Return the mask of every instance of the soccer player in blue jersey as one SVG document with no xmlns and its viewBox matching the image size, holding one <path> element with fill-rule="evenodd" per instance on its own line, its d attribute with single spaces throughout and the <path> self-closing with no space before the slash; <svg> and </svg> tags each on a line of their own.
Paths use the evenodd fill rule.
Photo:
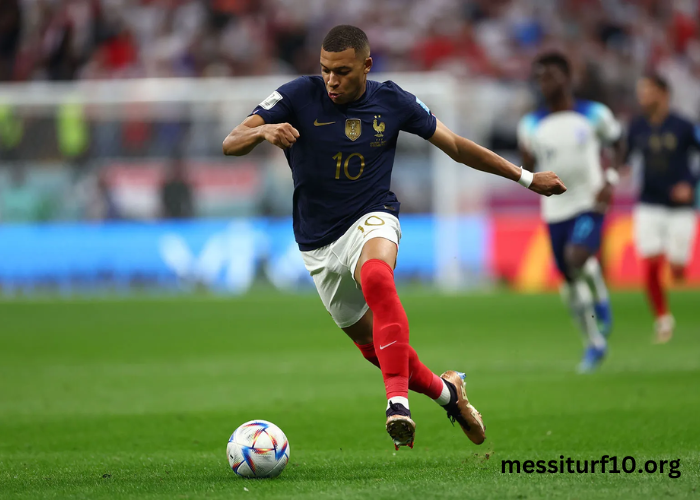
<svg viewBox="0 0 700 500">
<path fill-rule="evenodd" d="M 450 420 L 458 422 L 469 439 L 479 445 L 485 440 L 485 432 L 481 414 L 468 402 L 462 373 L 447 370 L 440 378 L 422 364 L 409 342 L 408 321 L 396 291 L 393 275 L 401 233 L 399 221 L 399 201 L 389 188 L 399 131 L 416 134 L 433 143 L 455 160 L 476 169 L 506 177 L 546 196 L 563 193 L 566 189 L 556 175 L 550 172 L 532 174 L 517 167 L 490 151 L 453 133 L 438 120 L 423 102 L 391 81 L 380 83 L 366 79 L 372 67 L 369 44 L 364 31 L 352 26 L 342 25 L 332 29 L 323 40 L 320 58 L 322 76 L 301 77 L 281 86 L 266 99 L 224 140 L 223 150 L 226 155 L 244 156 L 264 140 L 282 148 L 290 166 L 294 183 L 293 208 L 293 229 L 307 269 L 313 278 L 322 302 L 336 323 L 356 344 L 366 359 L 381 369 L 387 395 L 386 428 L 396 447 L 413 445 L 415 430 L 408 403 L 408 389 L 427 395 L 444 407 Z"/>
<path fill-rule="evenodd" d="M 700 128 L 678 115 L 669 111 L 669 87 L 665 79 L 657 75 L 650 75 L 638 81 L 637 96 L 643 114 L 630 123 L 627 141 L 628 154 L 637 151 L 643 156 L 643 177 L 640 197 L 634 213 L 634 223 L 636 247 L 645 264 L 645 286 L 655 317 L 656 340 L 661 343 L 666 342 L 672 337 L 675 321 L 668 307 L 661 273 L 665 259 L 669 262 L 673 277 L 677 280 L 682 280 L 690 257 L 696 228 L 695 191 L 698 179 L 690 169 L 689 152 L 700 149 Z"/>
<path fill-rule="evenodd" d="M 556 172 L 567 186 L 567 192 L 561 196 L 542 199 L 542 215 L 549 228 L 552 249 L 558 269 L 565 279 L 562 291 L 583 334 L 586 347 L 579 368 L 581 372 L 592 371 L 603 359 L 607 350 L 606 338 L 610 330 L 612 318 L 607 290 L 596 255 L 600 246 L 604 214 L 610 202 L 613 188 L 620 178 L 615 167 L 621 162 L 623 153 L 620 126 L 606 106 L 597 102 L 583 101 L 574 98 L 570 67 L 567 59 L 559 53 L 545 53 L 533 62 L 533 72 L 544 101 L 544 107 L 523 117 L 518 128 L 518 138 L 526 169 L 550 170 Z M 601 148 L 614 143 L 616 153 L 615 164 L 603 172 L 601 165 Z"/>
</svg>

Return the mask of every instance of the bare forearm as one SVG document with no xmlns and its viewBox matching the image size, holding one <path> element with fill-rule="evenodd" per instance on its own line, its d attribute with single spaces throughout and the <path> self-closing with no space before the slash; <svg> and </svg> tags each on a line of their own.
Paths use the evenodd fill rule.
<svg viewBox="0 0 700 500">
<path fill-rule="evenodd" d="M 436 130 L 430 139 L 431 143 L 438 147 L 455 161 L 469 166 L 475 169 L 507 178 L 520 183 L 536 193 L 547 196 L 561 194 L 567 190 L 557 175 L 552 172 L 541 172 L 534 174 L 525 171 L 491 151 L 467 139 L 457 135 L 438 120 Z"/>
<path fill-rule="evenodd" d="M 481 171 L 501 176 L 514 181 L 520 179 L 522 169 L 491 151 L 465 138 L 459 137 L 456 141 L 456 153 L 451 157 L 456 161 L 464 164 Z"/>
<path fill-rule="evenodd" d="M 264 141 L 263 126 L 256 127 L 252 128 L 241 124 L 234 129 L 223 141 L 223 154 L 233 156 L 243 156 L 249 153 L 259 144 Z"/>
</svg>

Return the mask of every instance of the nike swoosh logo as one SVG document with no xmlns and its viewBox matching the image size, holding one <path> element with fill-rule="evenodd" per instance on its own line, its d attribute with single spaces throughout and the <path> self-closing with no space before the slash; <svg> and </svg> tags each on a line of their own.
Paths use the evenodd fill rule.
<svg viewBox="0 0 700 500">
<path fill-rule="evenodd" d="M 325 122 L 321 123 L 316 119 L 314 122 L 314 126 L 321 126 L 333 124 L 335 123 L 335 121 L 331 122 Z"/>
<path fill-rule="evenodd" d="M 394 341 L 386 345 L 382 346 L 380 346 L 380 350 L 382 350 L 388 347 L 397 342 L 398 341 Z"/>
</svg>

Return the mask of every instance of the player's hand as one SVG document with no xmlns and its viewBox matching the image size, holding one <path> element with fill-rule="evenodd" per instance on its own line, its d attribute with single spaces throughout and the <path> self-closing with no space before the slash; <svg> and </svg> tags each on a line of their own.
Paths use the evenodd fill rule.
<svg viewBox="0 0 700 500">
<path fill-rule="evenodd" d="M 596 197 L 595 211 L 599 213 L 606 213 L 612 201 L 613 194 L 614 188 L 610 183 L 606 183 L 603 187 L 598 193 Z"/>
<path fill-rule="evenodd" d="M 671 191 L 671 198 L 673 202 L 680 204 L 686 204 L 692 202 L 693 198 L 693 189 L 690 183 L 685 182 L 681 182 L 674 185 Z"/>
<path fill-rule="evenodd" d="M 278 147 L 284 149 L 288 148 L 296 142 L 300 135 L 296 129 L 288 123 L 283 123 L 279 124 L 262 125 L 262 132 L 265 140 Z"/>
<path fill-rule="evenodd" d="M 531 190 L 537 193 L 548 197 L 552 195 L 558 195 L 564 193 L 567 189 L 563 183 L 555 173 L 550 171 L 545 172 L 539 172 L 534 174 L 533 180 L 529 188 Z"/>
</svg>

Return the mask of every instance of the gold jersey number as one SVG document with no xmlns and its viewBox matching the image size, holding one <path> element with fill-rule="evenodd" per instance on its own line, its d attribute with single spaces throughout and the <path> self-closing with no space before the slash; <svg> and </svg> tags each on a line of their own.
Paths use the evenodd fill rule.
<svg viewBox="0 0 700 500">
<path fill-rule="evenodd" d="M 344 164 L 342 160 L 343 153 L 339 152 L 332 158 L 336 160 L 336 170 L 335 179 L 340 179 L 341 165 L 343 165 L 343 170 L 346 178 L 352 181 L 359 179 L 363 172 L 365 168 L 365 160 L 362 154 L 358 153 L 353 153 L 345 159 Z M 360 161 L 360 168 L 358 173 L 354 176 L 351 175 L 349 170 L 350 166 L 350 162 L 354 157 L 358 157 Z"/>
</svg>

